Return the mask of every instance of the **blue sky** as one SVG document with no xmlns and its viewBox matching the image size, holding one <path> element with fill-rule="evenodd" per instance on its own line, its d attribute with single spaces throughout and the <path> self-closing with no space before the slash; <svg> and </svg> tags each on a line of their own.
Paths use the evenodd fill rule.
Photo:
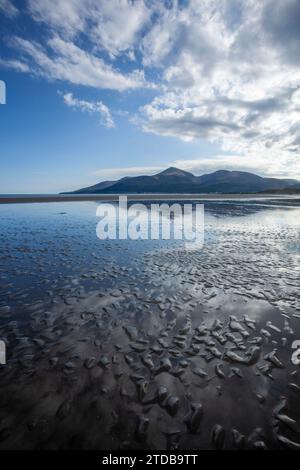
<svg viewBox="0 0 300 470">
<path fill-rule="evenodd" d="M 0 0 L 0 79 L 6 83 L 6 105 L 0 105 L 0 193 L 50 193 L 74 189 L 108 179 L 116 179 L 126 175 L 151 174 L 172 165 L 200 174 L 222 168 L 244 170 L 270 176 L 300 178 L 299 150 L 300 146 L 300 34 L 299 30 L 300 6 L 298 0 L 198 0 L 190 1 L 64 0 Z"/>
</svg>

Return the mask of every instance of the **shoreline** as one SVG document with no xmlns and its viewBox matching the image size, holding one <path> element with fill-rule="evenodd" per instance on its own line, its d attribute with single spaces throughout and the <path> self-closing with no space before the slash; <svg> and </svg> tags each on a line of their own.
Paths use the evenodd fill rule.
<svg viewBox="0 0 300 470">
<path fill-rule="evenodd" d="M 197 201 L 212 200 L 228 200 L 275 199 L 300 199 L 300 195 L 275 194 L 248 193 L 242 194 L 177 194 L 143 194 L 126 194 L 128 201 L 143 201 L 147 200 L 151 201 L 164 200 L 193 200 Z M 36 203 L 63 202 L 106 201 L 115 202 L 119 201 L 119 196 L 125 196 L 125 194 L 99 194 L 75 195 L 60 194 L 56 195 L 47 195 L 13 196 L 0 196 L 0 204 L 13 204 Z"/>
</svg>

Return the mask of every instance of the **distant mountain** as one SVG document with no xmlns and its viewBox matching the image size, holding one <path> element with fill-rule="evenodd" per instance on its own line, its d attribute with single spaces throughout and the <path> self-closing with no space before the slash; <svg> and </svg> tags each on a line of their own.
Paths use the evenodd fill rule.
<svg viewBox="0 0 300 470">
<path fill-rule="evenodd" d="M 117 182 L 115 181 L 104 181 L 102 182 L 101 182 L 92 186 L 83 188 L 72 192 L 74 194 L 94 194 L 98 193 L 103 190 L 110 187 L 111 186 Z"/>
<path fill-rule="evenodd" d="M 117 181 L 105 181 L 92 186 L 74 191 L 73 194 L 125 194 L 136 193 L 140 194 L 145 193 L 186 193 L 190 194 L 213 193 L 253 193 L 267 191 L 275 191 L 291 189 L 293 191 L 300 189 L 300 181 L 289 179 L 266 178 L 248 172 L 221 170 L 200 176 L 196 176 L 189 172 L 184 171 L 174 167 L 170 167 L 160 173 L 150 176 L 125 177 Z"/>
<path fill-rule="evenodd" d="M 300 195 L 300 183 L 296 183 L 298 184 L 293 184 L 290 186 L 283 189 L 274 190 L 267 190 L 261 192 L 265 193 L 282 194 L 290 195 L 294 194 L 295 195 Z"/>
</svg>

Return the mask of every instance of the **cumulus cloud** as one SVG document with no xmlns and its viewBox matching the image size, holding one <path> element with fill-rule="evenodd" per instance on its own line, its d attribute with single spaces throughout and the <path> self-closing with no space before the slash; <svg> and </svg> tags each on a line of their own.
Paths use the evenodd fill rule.
<svg viewBox="0 0 300 470">
<path fill-rule="evenodd" d="M 100 122 L 106 127 L 111 128 L 115 127 L 115 125 L 109 109 L 104 103 L 100 101 L 94 102 L 96 101 L 88 101 L 79 99 L 74 97 L 72 93 L 67 93 L 63 95 L 64 103 L 73 109 L 78 109 L 84 112 L 87 112 L 93 114 L 95 113 L 100 115 Z"/>
<path fill-rule="evenodd" d="M 184 9 L 174 2 L 173 8 L 162 16 L 143 40 L 143 46 L 147 54 L 146 62 L 163 67 L 164 93 L 142 108 L 142 126 L 145 131 L 165 136 L 173 136 L 188 141 L 201 138 L 217 143 L 222 150 L 242 155 L 240 165 L 254 157 L 256 163 L 278 161 L 300 174 L 300 163 L 296 162 L 300 152 L 300 108 L 294 97 L 298 95 L 300 88 L 300 66 L 299 61 L 300 35 L 299 31 L 300 5 L 298 0 L 263 0 L 259 2 L 252 0 L 203 0 L 191 2 Z M 155 28 L 155 39 L 151 36 Z"/>
<path fill-rule="evenodd" d="M 125 51 L 130 51 L 136 47 L 136 42 L 138 38 L 138 34 L 150 19 L 151 11 L 143 1 L 135 2 L 129 2 L 125 0 L 110 0 L 109 2 L 102 0 L 97 5 L 99 15 L 96 11 L 93 16 L 96 20 L 92 29 L 91 34 L 93 40 L 95 44 L 109 52 L 110 56 L 116 56 Z"/>
<path fill-rule="evenodd" d="M 39 44 L 31 38 L 15 38 L 12 42 L 18 56 L 8 58 L 6 66 L 43 76 L 50 80 L 63 80 L 74 84 L 121 91 L 156 86 L 156 94 L 136 112 L 135 120 L 144 131 L 189 141 L 201 138 L 217 144 L 221 152 L 240 155 L 241 166 L 255 161 L 264 169 L 264 162 L 275 162 L 279 173 L 286 167 L 300 175 L 300 27 L 300 0 L 196 0 L 190 1 L 168 0 L 39 0 L 27 0 L 27 11 L 35 21 L 43 26 L 44 38 Z M 147 77 L 151 77 L 152 83 L 148 82 Z"/>
<path fill-rule="evenodd" d="M 279 54 L 282 61 L 293 64 L 300 65 L 299 45 L 300 41 L 300 2 L 297 0 L 283 0 L 275 2 L 267 2 L 262 15 L 262 25 L 266 33 L 271 46 L 275 44 L 278 49 Z"/>
<path fill-rule="evenodd" d="M 27 4 L 29 12 L 36 21 L 44 23 L 48 27 L 68 37 L 72 37 L 80 32 L 83 32 L 86 26 L 86 18 L 88 10 L 88 3 L 91 3 L 83 0 L 69 0 L 65 1 L 57 0 L 28 0 Z"/>
<path fill-rule="evenodd" d="M 42 22 L 54 30 L 69 38 L 73 38 L 82 33 L 86 34 L 95 46 L 105 50 L 112 56 L 118 55 L 124 51 L 132 49 L 136 44 L 137 37 L 139 32 L 149 20 L 151 15 L 151 9 L 147 7 L 146 2 L 142 1 L 114 0 L 70 0 L 66 1 L 56 0 L 28 0 L 28 6 L 29 10 L 34 18 L 38 21 Z"/>
<path fill-rule="evenodd" d="M 44 33 L 41 37 L 42 43 L 30 38 L 16 37 L 10 40 L 10 45 L 15 48 L 17 57 L 2 60 L 2 65 L 21 71 L 39 75 L 51 80 L 64 80 L 74 84 L 121 91 L 154 86 L 146 83 L 142 68 L 123 73 L 99 53 L 105 51 L 111 60 L 123 53 L 131 62 L 135 57 L 133 49 L 139 32 L 149 20 L 151 13 L 144 1 L 135 2 L 124 0 L 68 0 L 28 0 L 24 11 L 30 14 L 35 21 L 42 24 Z M 0 0 L 0 8 L 12 17 L 14 11 L 19 12 L 13 6 L 9 0 Z"/>
</svg>

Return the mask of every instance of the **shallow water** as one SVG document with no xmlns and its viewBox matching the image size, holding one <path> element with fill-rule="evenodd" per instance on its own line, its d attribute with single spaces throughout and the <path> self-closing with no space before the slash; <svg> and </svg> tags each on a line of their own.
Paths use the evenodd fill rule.
<svg viewBox="0 0 300 470">
<path fill-rule="evenodd" d="M 7 344 L 7 366 L 0 366 L 0 449 L 39 448 L 127 449 L 296 448 L 300 445 L 300 390 L 299 367 L 291 362 L 293 341 L 300 339 L 299 254 L 300 207 L 293 199 L 259 201 L 205 201 L 205 243 L 202 249 L 180 241 L 114 240 L 100 241 L 96 236 L 96 202 L 0 205 L 0 338 Z"/>
</svg>

